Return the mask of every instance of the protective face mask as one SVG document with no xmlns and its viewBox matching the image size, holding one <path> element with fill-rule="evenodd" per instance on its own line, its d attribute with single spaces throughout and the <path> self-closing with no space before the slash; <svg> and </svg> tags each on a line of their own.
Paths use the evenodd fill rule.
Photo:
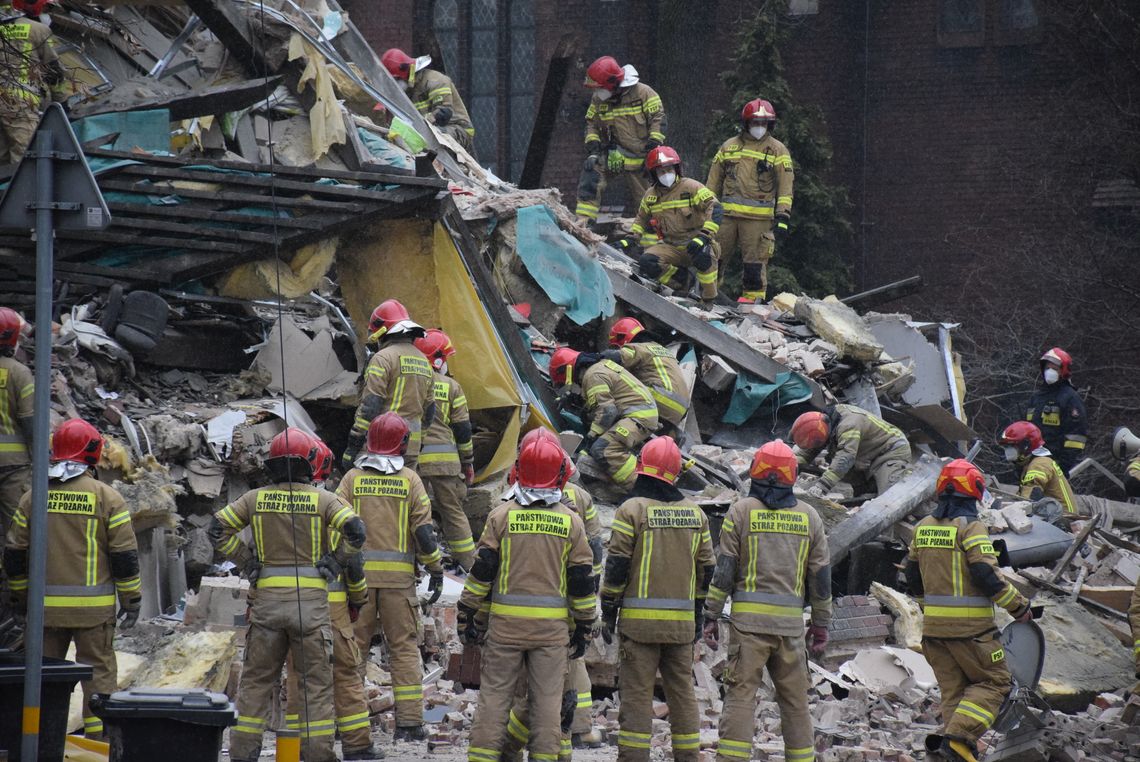
<svg viewBox="0 0 1140 762">
<path fill-rule="evenodd" d="M 667 188 L 672 187 L 676 180 L 676 173 L 672 171 L 667 171 L 659 174 L 658 177 L 658 181 L 662 186 Z"/>
<path fill-rule="evenodd" d="M 440 374 L 447 375 L 448 373 L 448 366 L 445 360 L 437 369 Z"/>
<path fill-rule="evenodd" d="M 1019 456 L 1019 452 L 1017 448 L 1012 446 L 1004 446 L 1003 451 L 1004 457 L 1006 461 L 1011 463 L 1016 462 Z"/>
<path fill-rule="evenodd" d="M 613 96 L 613 92 L 607 89 L 603 88 L 597 88 L 595 91 L 594 97 L 601 101 L 606 101 Z"/>
<path fill-rule="evenodd" d="M 767 133 L 767 125 L 754 125 L 749 127 L 748 132 L 754 139 L 759 140 L 763 138 Z"/>
<path fill-rule="evenodd" d="M 1057 382 L 1060 378 L 1059 373 L 1056 369 L 1048 368 L 1043 373 L 1043 378 L 1047 384 L 1052 384 Z"/>
<path fill-rule="evenodd" d="M 404 91 L 410 90 L 411 86 L 411 82 L 408 80 L 398 80 L 400 84 Z"/>
</svg>

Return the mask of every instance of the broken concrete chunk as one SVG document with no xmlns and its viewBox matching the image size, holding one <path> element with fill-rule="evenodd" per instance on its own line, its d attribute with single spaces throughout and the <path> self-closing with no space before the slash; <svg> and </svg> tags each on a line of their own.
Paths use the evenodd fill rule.
<svg viewBox="0 0 1140 762">
<path fill-rule="evenodd" d="M 1017 534 L 1027 534 L 1032 531 L 1033 525 L 1023 507 L 1030 507 L 1029 503 L 1023 501 L 1003 507 L 1000 512 L 1010 530 Z"/>
<path fill-rule="evenodd" d="M 710 389 L 714 391 L 723 391 L 735 383 L 737 373 L 726 361 L 715 355 L 705 355 L 701 362 L 701 381 Z"/>
<path fill-rule="evenodd" d="M 841 356 L 863 363 L 869 363 L 878 359 L 884 350 L 882 344 L 877 341 L 860 316 L 851 308 L 837 302 L 825 302 L 801 296 L 795 303 L 794 314 L 819 335 L 836 346 Z"/>
<path fill-rule="evenodd" d="M 905 594 L 885 586 L 878 582 L 872 582 L 869 595 L 889 611 L 893 617 L 892 631 L 895 643 L 904 648 L 921 651 L 923 623 L 923 612 L 915 600 Z"/>
</svg>

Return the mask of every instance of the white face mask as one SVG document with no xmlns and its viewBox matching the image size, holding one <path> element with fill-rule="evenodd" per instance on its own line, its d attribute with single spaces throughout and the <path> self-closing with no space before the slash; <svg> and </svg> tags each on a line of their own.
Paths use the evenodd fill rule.
<svg viewBox="0 0 1140 762">
<path fill-rule="evenodd" d="M 446 361 L 443 361 L 437 369 L 438 372 L 444 375 L 448 375 L 448 366 Z"/>
<path fill-rule="evenodd" d="M 613 92 L 607 89 L 603 88 L 597 88 L 594 93 L 594 97 L 601 101 L 606 101 L 613 96 Z"/>
<path fill-rule="evenodd" d="M 1003 451 L 1004 457 L 1006 461 L 1012 463 L 1017 461 L 1019 456 L 1018 448 L 1011 446 L 1004 446 Z"/>
<path fill-rule="evenodd" d="M 753 125 L 748 128 L 748 131 L 752 138 L 759 140 L 765 137 L 767 133 L 767 125 L 761 124 L 759 125 Z"/>
<path fill-rule="evenodd" d="M 658 182 L 664 187 L 669 188 L 673 186 L 676 180 L 676 172 L 669 170 L 671 171 L 664 171 L 658 175 Z"/>
<path fill-rule="evenodd" d="M 1046 384 L 1054 384 L 1060 379 L 1059 373 L 1056 369 L 1050 367 L 1044 370 L 1043 375 Z"/>
</svg>

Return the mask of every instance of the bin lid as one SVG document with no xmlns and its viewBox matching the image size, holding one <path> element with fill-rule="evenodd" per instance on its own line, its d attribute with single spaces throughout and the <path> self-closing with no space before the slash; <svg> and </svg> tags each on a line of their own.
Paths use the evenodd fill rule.
<svg viewBox="0 0 1140 762">
<path fill-rule="evenodd" d="M 157 688 L 140 687 L 109 694 L 98 694 L 91 699 L 92 710 L 102 718 L 111 720 L 136 718 L 169 719 L 201 724 L 227 726 L 236 723 L 236 712 L 233 705 L 225 694 L 212 692 L 199 688 Z"/>
<path fill-rule="evenodd" d="M 91 666 L 62 659 L 44 657 L 42 661 L 42 682 L 59 682 L 88 680 L 92 678 L 93 671 Z M 23 683 L 26 657 L 24 652 L 0 652 L 0 684 Z"/>
</svg>

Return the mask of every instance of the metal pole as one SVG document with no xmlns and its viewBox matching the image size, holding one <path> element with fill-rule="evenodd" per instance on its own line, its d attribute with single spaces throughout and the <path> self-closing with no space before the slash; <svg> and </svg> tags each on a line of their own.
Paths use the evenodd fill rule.
<svg viewBox="0 0 1140 762">
<path fill-rule="evenodd" d="M 21 759 L 32 762 L 38 759 L 40 719 L 46 559 L 46 523 L 52 334 L 53 244 L 54 229 L 52 205 L 54 201 L 53 164 L 53 137 L 51 131 L 41 128 L 36 134 L 35 150 L 36 157 L 35 233 L 36 237 L 35 366 L 34 418 L 32 452 L 33 472 L 30 524 L 30 547 L 27 622 L 25 637 L 26 660 L 22 728 Z"/>
</svg>

